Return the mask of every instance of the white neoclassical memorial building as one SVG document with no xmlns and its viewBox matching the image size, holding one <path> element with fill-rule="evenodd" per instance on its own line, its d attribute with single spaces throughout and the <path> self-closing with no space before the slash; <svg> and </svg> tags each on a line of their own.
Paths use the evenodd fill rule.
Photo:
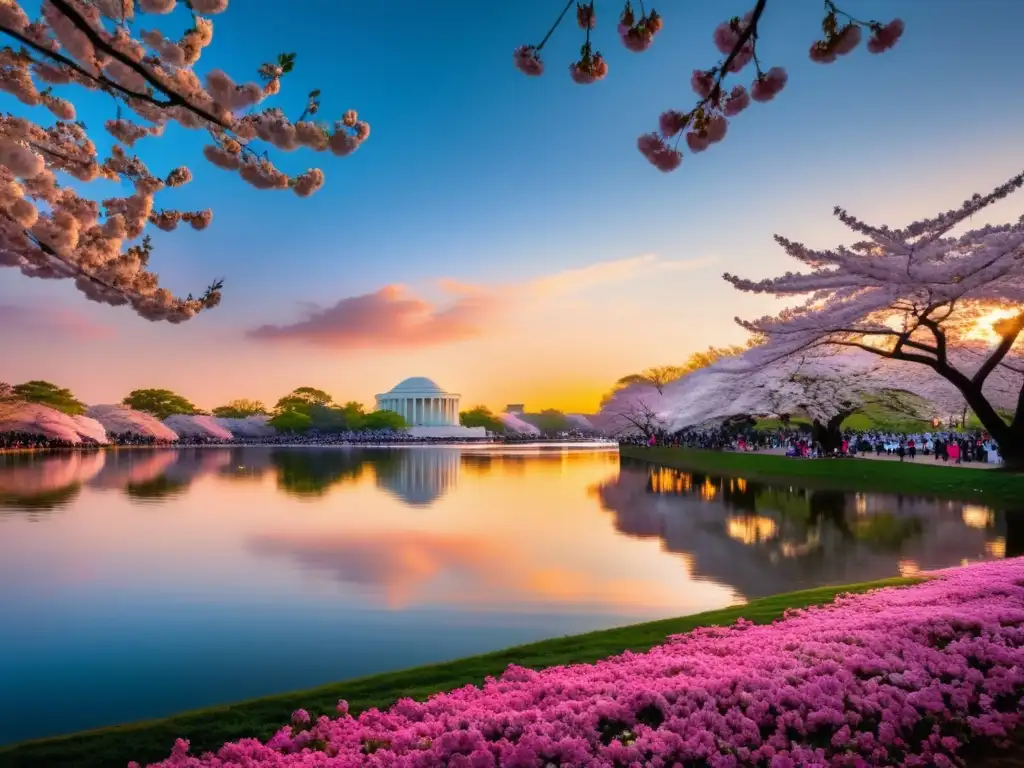
<svg viewBox="0 0 1024 768">
<path fill-rule="evenodd" d="M 410 426 L 409 434 L 418 437 L 486 438 L 486 430 L 482 427 L 462 427 L 459 422 L 460 395 L 445 391 L 428 377 L 412 377 L 404 380 L 388 392 L 376 395 L 376 405 L 379 410 L 388 410 L 401 414 Z"/>
</svg>

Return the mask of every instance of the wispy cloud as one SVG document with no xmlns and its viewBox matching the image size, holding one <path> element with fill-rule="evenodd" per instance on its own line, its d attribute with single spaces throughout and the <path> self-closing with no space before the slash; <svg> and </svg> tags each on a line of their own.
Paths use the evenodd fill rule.
<svg viewBox="0 0 1024 768">
<path fill-rule="evenodd" d="M 13 304 L 0 304 L 0 327 L 10 333 L 21 333 L 44 336 L 53 335 L 81 340 L 93 340 L 111 337 L 115 332 L 114 328 L 97 323 L 86 316 L 76 311 L 60 307 L 32 306 Z"/>
<path fill-rule="evenodd" d="M 434 302 L 418 296 L 403 286 L 390 285 L 371 293 L 344 298 L 328 308 L 304 303 L 304 317 L 296 322 L 262 326 L 247 332 L 251 338 L 272 341 L 299 341 L 338 349 L 349 348 L 426 347 L 456 342 L 482 335 L 501 315 L 527 302 L 578 295 L 599 287 L 646 279 L 661 273 L 699 269 L 715 262 L 713 258 L 672 261 L 650 254 L 631 258 L 597 263 L 542 276 L 520 283 L 500 285 L 480 285 L 443 277 L 433 283 L 441 296 Z"/>
<path fill-rule="evenodd" d="M 486 325 L 489 309 L 481 297 L 461 296 L 445 305 L 435 304 L 412 295 L 403 286 L 389 285 L 373 293 L 344 298 L 328 308 L 306 307 L 304 319 L 290 324 L 261 326 L 248 332 L 251 338 L 276 341 L 301 341 L 334 348 L 387 347 L 420 347 L 455 342 L 476 336 Z"/>
</svg>

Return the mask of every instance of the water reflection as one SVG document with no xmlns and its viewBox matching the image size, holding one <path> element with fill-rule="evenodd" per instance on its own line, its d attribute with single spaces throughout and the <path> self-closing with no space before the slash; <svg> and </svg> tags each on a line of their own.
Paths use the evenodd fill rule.
<svg viewBox="0 0 1024 768">
<path fill-rule="evenodd" d="M 858 494 L 775 486 L 733 478 L 720 478 L 623 460 L 620 476 L 599 485 L 595 491 L 603 507 L 614 514 L 615 529 L 633 537 L 658 539 L 665 551 L 686 555 L 697 577 L 729 585 L 748 599 L 817 585 L 861 581 L 1001 557 L 1014 553 L 1007 544 L 1020 541 L 1021 515 L 1007 514 L 978 505 L 881 494 Z"/>
<path fill-rule="evenodd" d="M 416 450 L 343 448 L 339 449 L 201 448 L 176 449 L 127 449 L 106 451 L 0 455 L 0 511 L 29 513 L 36 519 L 47 512 L 65 507 L 77 498 L 83 485 L 107 491 L 120 491 L 137 502 L 156 504 L 183 496 L 195 481 L 210 476 L 228 481 L 259 482 L 272 475 L 277 489 L 292 497 L 314 501 L 329 495 L 334 489 L 371 477 L 378 487 L 409 506 L 430 507 L 457 486 L 461 464 L 458 449 Z"/>
</svg>

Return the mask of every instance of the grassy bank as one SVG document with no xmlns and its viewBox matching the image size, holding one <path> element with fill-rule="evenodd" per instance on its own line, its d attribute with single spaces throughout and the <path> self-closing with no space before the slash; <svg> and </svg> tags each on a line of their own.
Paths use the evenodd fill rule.
<svg viewBox="0 0 1024 768">
<path fill-rule="evenodd" d="M 620 452 L 621 456 L 683 470 L 777 484 L 798 484 L 803 487 L 856 492 L 879 492 L 970 501 L 1005 508 L 1019 508 L 1024 505 L 1024 475 L 993 469 L 986 470 L 935 466 L 931 458 L 920 458 L 913 462 L 892 462 L 854 459 L 806 460 L 776 455 L 710 451 L 680 448 L 622 446 Z"/>
<path fill-rule="evenodd" d="M 697 627 L 732 624 L 739 616 L 758 623 L 767 623 L 782 615 L 785 609 L 826 603 L 843 592 L 859 592 L 878 587 L 915 583 L 907 578 L 801 591 L 760 599 L 744 605 L 700 614 L 544 641 L 459 660 L 342 682 L 313 689 L 179 714 L 170 718 L 79 733 L 0 748 L 0 768 L 121 768 L 133 759 L 144 763 L 166 758 L 176 737 L 189 738 L 194 752 L 215 749 L 225 742 L 248 736 L 266 739 L 289 720 L 291 712 L 302 706 L 314 716 L 333 713 L 338 699 L 345 698 L 354 712 L 373 707 L 386 707 L 401 697 L 425 698 L 434 693 L 481 682 L 487 675 L 498 675 L 511 663 L 537 669 L 562 664 L 592 662 L 626 650 L 643 651 L 662 642 L 667 635 L 685 632 Z"/>
</svg>

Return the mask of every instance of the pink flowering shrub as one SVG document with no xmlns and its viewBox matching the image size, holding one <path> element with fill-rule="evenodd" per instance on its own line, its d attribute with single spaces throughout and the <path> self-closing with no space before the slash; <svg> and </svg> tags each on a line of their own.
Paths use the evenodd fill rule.
<svg viewBox="0 0 1024 768">
<path fill-rule="evenodd" d="M 677 169 L 683 161 L 679 143 L 684 137 L 687 147 L 694 153 L 702 152 L 725 137 L 729 117 L 734 117 L 747 108 L 752 100 L 763 103 L 770 101 L 784 89 L 789 76 L 781 66 L 763 70 L 757 54 L 758 26 L 768 0 L 757 0 L 753 9 L 744 15 L 721 23 L 712 34 L 713 43 L 724 59 L 709 69 L 694 70 L 690 85 L 700 99 L 690 111 L 668 110 L 660 116 L 658 131 L 641 135 L 637 142 L 638 150 L 655 167 L 665 172 Z M 884 25 L 876 21 L 861 21 L 840 10 L 832 0 L 826 0 L 822 24 L 823 38 L 812 43 L 809 58 L 816 63 L 831 63 L 859 47 L 864 29 L 871 33 L 866 48 L 872 53 L 881 53 L 894 47 L 904 32 L 904 21 L 895 19 Z M 577 3 L 577 24 L 586 34 L 580 60 L 569 66 L 570 76 L 576 83 L 589 84 L 604 78 L 609 69 L 605 59 L 592 51 L 590 36 L 596 25 L 595 3 Z M 655 10 L 645 11 L 641 2 L 639 16 L 627 0 L 617 26 L 618 35 L 626 48 L 634 53 L 647 50 L 663 26 L 663 19 Z M 526 75 L 540 76 L 544 68 L 539 54 L 575 0 L 568 0 L 561 13 L 539 44 L 522 46 L 514 52 L 514 65 Z M 752 62 L 756 73 L 749 89 L 738 83 L 728 90 L 723 82 L 727 75 L 739 73 Z"/>
<path fill-rule="evenodd" d="M 340 701 L 337 716 L 314 718 L 303 710 L 265 744 L 251 738 L 222 746 L 218 753 L 190 757 L 188 742 L 180 738 L 160 768 L 270 767 L 446 766 L 589 767 L 701 765 L 720 766 L 759 765 L 783 768 L 812 765 L 859 766 L 876 765 L 953 766 L 968 746 L 998 747 L 1021 725 L 1024 690 L 1024 558 L 943 571 L 924 585 L 841 597 L 833 605 L 794 611 L 772 625 L 758 626 L 743 620 L 727 628 L 708 628 L 673 637 L 644 654 L 627 653 L 597 663 L 534 671 L 511 666 L 502 677 L 417 702 L 404 698 L 387 711 L 369 710 L 354 718 Z"/>
</svg>

